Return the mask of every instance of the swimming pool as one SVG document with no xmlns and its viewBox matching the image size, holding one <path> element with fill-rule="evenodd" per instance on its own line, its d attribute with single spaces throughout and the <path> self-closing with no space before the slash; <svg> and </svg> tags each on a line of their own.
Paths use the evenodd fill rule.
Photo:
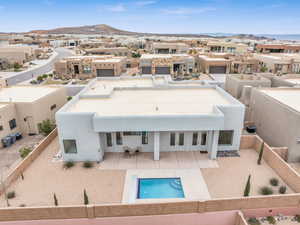
<svg viewBox="0 0 300 225">
<path fill-rule="evenodd" d="M 170 198 L 183 198 L 185 197 L 180 178 L 139 178 L 138 181 L 138 187 L 137 198 L 140 199 L 151 199 Z"/>
</svg>

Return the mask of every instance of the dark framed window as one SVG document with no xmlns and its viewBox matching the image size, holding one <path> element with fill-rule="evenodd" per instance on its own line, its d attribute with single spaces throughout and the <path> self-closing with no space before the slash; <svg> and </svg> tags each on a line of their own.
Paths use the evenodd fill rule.
<svg viewBox="0 0 300 225">
<path fill-rule="evenodd" d="M 3 126 L 1 124 L 0 126 L 0 131 L 4 130 L 3 129 Z"/>
<path fill-rule="evenodd" d="M 16 120 L 17 119 L 13 119 L 9 121 L 9 126 L 11 130 L 17 127 Z"/>
<path fill-rule="evenodd" d="M 197 145 L 198 143 L 198 132 L 194 132 L 192 138 L 192 145 Z"/>
<path fill-rule="evenodd" d="M 179 144 L 180 146 L 184 145 L 184 133 L 179 133 Z"/>
<path fill-rule="evenodd" d="M 219 133 L 219 137 L 218 144 L 221 145 L 232 145 L 233 137 L 234 130 L 233 132 L 233 130 L 229 130 L 227 131 L 220 131 Z"/>
<path fill-rule="evenodd" d="M 116 132 L 116 144 L 118 145 L 122 145 L 123 144 L 122 139 L 122 137 L 121 132 Z"/>
<path fill-rule="evenodd" d="M 148 144 L 148 132 L 142 132 L 142 144 Z"/>
<path fill-rule="evenodd" d="M 50 108 L 50 110 L 54 110 L 56 108 L 56 104 L 53 104 Z"/>
<path fill-rule="evenodd" d="M 206 133 L 202 133 L 201 136 L 201 145 L 206 145 L 207 133 L 205 132 Z"/>
<path fill-rule="evenodd" d="M 63 140 L 64 150 L 66 154 L 75 154 L 77 153 L 77 149 L 76 140 L 68 139 L 70 140 Z"/>
<path fill-rule="evenodd" d="M 126 136 L 141 136 L 141 132 L 123 132 L 123 135 Z"/>
<path fill-rule="evenodd" d="M 175 146 L 175 133 L 170 133 L 170 144 L 171 146 Z"/>
<path fill-rule="evenodd" d="M 112 147 L 112 134 L 110 133 L 106 133 L 106 141 L 107 147 Z"/>
</svg>

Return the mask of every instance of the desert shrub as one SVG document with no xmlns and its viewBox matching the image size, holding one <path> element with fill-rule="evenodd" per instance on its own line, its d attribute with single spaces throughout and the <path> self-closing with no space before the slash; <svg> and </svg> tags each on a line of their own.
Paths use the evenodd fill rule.
<svg viewBox="0 0 300 225">
<path fill-rule="evenodd" d="M 279 191 L 280 194 L 285 194 L 287 189 L 287 187 L 283 185 L 284 186 L 280 186 Z"/>
<path fill-rule="evenodd" d="M 278 186 L 279 184 L 279 180 L 276 178 L 271 178 L 270 180 L 270 184 L 273 186 Z"/>
<path fill-rule="evenodd" d="M 268 216 L 267 219 L 267 221 L 271 224 L 276 224 L 276 219 L 272 216 Z"/>
<path fill-rule="evenodd" d="M 273 194 L 273 191 L 270 187 L 266 186 L 264 188 L 263 186 L 260 190 L 260 193 L 263 195 L 269 195 Z"/>
<path fill-rule="evenodd" d="M 11 191 L 6 194 L 7 199 L 10 199 L 15 198 L 16 194 L 15 195 L 15 191 Z"/>
<path fill-rule="evenodd" d="M 56 127 L 55 123 L 48 119 L 46 120 L 45 120 L 38 124 L 39 132 L 45 136 L 49 135 L 55 128 Z"/>
<path fill-rule="evenodd" d="M 44 79 L 45 79 L 49 76 L 47 74 L 43 74 L 42 77 Z"/>
<path fill-rule="evenodd" d="M 300 222 L 300 215 L 295 215 L 294 220 L 295 218 L 295 222 L 296 220 L 299 224 Z"/>
<path fill-rule="evenodd" d="M 248 221 L 249 225 L 260 225 L 261 224 L 259 220 L 255 218 L 249 218 Z"/>
<path fill-rule="evenodd" d="M 37 79 L 38 82 L 42 82 L 44 80 L 43 76 L 38 76 Z"/>
<path fill-rule="evenodd" d="M 21 148 L 19 151 L 20 156 L 23 160 L 32 150 L 30 148 L 24 147 L 25 148 Z"/>
<path fill-rule="evenodd" d="M 83 164 L 83 167 L 86 168 L 92 168 L 93 166 L 93 162 L 89 161 L 85 161 Z"/>
<path fill-rule="evenodd" d="M 72 100 L 72 96 L 68 96 L 67 98 L 67 102 L 68 101 Z"/>
<path fill-rule="evenodd" d="M 64 164 L 64 168 L 65 168 L 67 169 L 72 167 L 76 164 L 72 161 L 66 161 Z"/>
</svg>

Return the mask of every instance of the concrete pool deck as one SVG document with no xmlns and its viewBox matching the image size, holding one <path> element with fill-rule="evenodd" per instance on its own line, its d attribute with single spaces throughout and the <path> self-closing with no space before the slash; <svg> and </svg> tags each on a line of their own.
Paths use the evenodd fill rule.
<svg viewBox="0 0 300 225">
<path fill-rule="evenodd" d="M 157 202 L 179 201 L 190 200 L 206 200 L 211 199 L 207 186 L 203 177 L 199 169 L 139 169 L 135 170 L 133 169 L 131 170 L 127 170 L 124 187 L 122 203 L 134 203 Z M 168 199 L 137 199 L 137 178 L 174 178 L 180 178 L 185 197 L 184 198 Z"/>
<path fill-rule="evenodd" d="M 153 152 L 151 153 L 142 152 L 132 156 L 124 156 L 124 153 L 114 153 L 106 152 L 105 155 L 104 161 L 99 164 L 99 169 L 190 169 L 213 168 L 217 168 L 218 164 L 216 160 L 210 160 L 207 154 L 202 154 L 198 151 L 180 151 L 176 152 L 160 152 L 160 160 L 157 161 L 153 160 Z"/>
</svg>

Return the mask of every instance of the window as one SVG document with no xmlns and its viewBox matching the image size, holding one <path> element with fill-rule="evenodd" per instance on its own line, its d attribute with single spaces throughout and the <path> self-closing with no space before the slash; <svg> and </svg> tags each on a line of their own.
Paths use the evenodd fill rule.
<svg viewBox="0 0 300 225">
<path fill-rule="evenodd" d="M 141 136 L 141 132 L 123 132 L 123 135 L 126 136 Z"/>
<path fill-rule="evenodd" d="M 107 147 L 112 147 L 112 137 L 111 133 L 106 133 L 106 141 Z"/>
<path fill-rule="evenodd" d="M 194 132 L 193 134 L 192 145 L 197 145 L 198 143 L 198 132 Z"/>
<path fill-rule="evenodd" d="M 50 110 L 54 110 L 56 108 L 56 104 L 53 104 L 50 108 Z"/>
<path fill-rule="evenodd" d="M 175 146 L 175 133 L 170 133 L 170 144 L 171 146 Z"/>
<path fill-rule="evenodd" d="M 180 146 L 184 145 L 184 133 L 179 133 L 179 145 L 182 145 Z"/>
<path fill-rule="evenodd" d="M 72 154 L 77 153 L 77 151 L 76 140 L 63 140 L 64 150 L 66 154 Z"/>
<path fill-rule="evenodd" d="M 1 124 L 0 126 L 0 131 L 4 130 L 3 129 L 3 126 Z"/>
<path fill-rule="evenodd" d="M 122 145 L 123 144 L 122 141 L 122 137 L 120 132 L 116 132 L 116 144 L 118 145 Z"/>
<path fill-rule="evenodd" d="M 142 132 L 142 144 L 148 144 L 148 132 Z"/>
<path fill-rule="evenodd" d="M 17 124 L 16 126 L 16 119 L 13 119 L 9 121 L 9 125 L 11 130 L 15 128 L 16 128 Z"/>
<path fill-rule="evenodd" d="M 91 67 L 86 65 L 87 66 L 83 66 L 83 73 L 87 73 L 85 74 L 91 73 Z"/>
<path fill-rule="evenodd" d="M 220 131 L 219 136 L 218 144 L 221 145 L 232 145 L 233 136 L 233 132 L 235 131 L 232 130 L 228 130 L 230 131 Z"/>
<path fill-rule="evenodd" d="M 206 145 L 206 143 L 207 133 L 205 132 L 206 133 L 202 133 L 201 136 L 201 145 Z"/>
</svg>

